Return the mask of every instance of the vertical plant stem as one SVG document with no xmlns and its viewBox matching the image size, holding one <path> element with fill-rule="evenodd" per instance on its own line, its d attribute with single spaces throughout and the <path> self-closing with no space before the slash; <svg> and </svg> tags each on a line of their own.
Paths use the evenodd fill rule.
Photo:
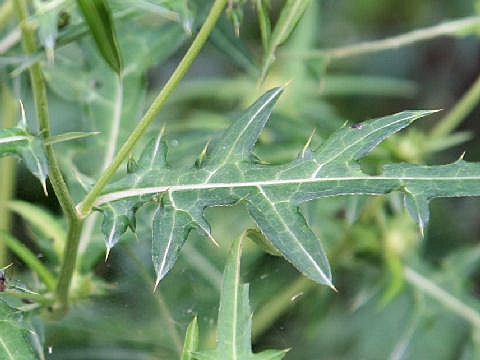
<svg viewBox="0 0 480 360">
<path fill-rule="evenodd" d="M 68 295 L 74 271 L 76 266 L 77 252 L 83 225 L 83 221 L 77 217 L 68 221 L 67 242 L 65 246 L 63 259 L 62 260 L 62 264 L 58 280 L 56 292 L 56 297 L 59 304 L 58 311 L 58 315 L 61 316 L 67 312 L 69 305 L 69 300 Z"/>
<path fill-rule="evenodd" d="M 81 216 L 87 216 L 90 212 L 95 200 L 111 178 L 125 158 L 126 158 L 134 146 L 158 113 L 167 99 L 181 80 L 200 51 L 222 12 L 226 4 L 227 0 L 215 0 L 215 1 L 207 17 L 198 34 L 185 55 L 169 79 L 143 117 L 119 151 L 113 160 L 111 164 L 100 177 L 83 201 L 78 206 L 78 210 Z"/>
<path fill-rule="evenodd" d="M 432 130 L 430 134 L 431 138 L 439 138 L 447 135 L 459 125 L 478 103 L 480 99 L 480 74 L 473 84 L 456 104 L 446 115 Z"/>
<path fill-rule="evenodd" d="M 49 118 L 45 83 L 40 63 L 41 62 L 37 61 L 31 65 L 29 71 L 37 118 L 40 131 L 45 138 L 50 137 Z M 67 217 L 77 217 L 74 205 L 58 165 L 53 149 L 52 145 L 45 145 L 45 148 L 49 163 L 49 178 L 61 206 Z M 37 51 L 37 47 L 35 34 L 31 26 L 26 21 L 28 15 L 26 1 L 24 0 L 14 0 L 15 9 L 20 25 L 22 32 L 22 45 L 26 55 L 31 55 Z"/>
<path fill-rule="evenodd" d="M 0 231 L 2 230 L 8 233 L 11 228 L 10 222 L 11 220 L 11 215 L 7 205 L 8 201 L 12 198 L 15 190 L 14 182 L 16 170 L 15 165 L 15 159 L 7 157 L 0 159 L 0 187 L 0 215 Z M 14 124 L 16 107 L 6 85 L 3 85 L 1 91 L 1 97 L 2 111 L 0 121 L 0 126 L 5 128 L 12 127 Z M 3 237 L 2 233 L 0 232 L 0 268 L 7 263 L 7 252 L 5 244 L 6 241 Z"/>
<path fill-rule="evenodd" d="M 56 296 L 59 303 L 60 314 L 65 313 L 68 308 L 68 293 L 70 286 L 76 261 L 78 244 L 81 232 L 83 221 L 78 216 L 73 202 L 60 170 L 52 145 L 45 145 L 45 149 L 49 163 L 49 178 L 60 205 L 67 219 L 67 242 L 65 248 L 57 287 Z M 46 139 L 50 136 L 49 118 L 45 83 L 40 63 L 41 62 L 37 61 L 31 65 L 29 71 L 37 118 L 40 131 Z M 35 33 L 30 24 L 26 21 L 28 14 L 26 0 L 13 0 L 14 7 L 22 32 L 22 45 L 26 55 L 34 54 L 37 50 L 37 46 Z"/>
</svg>

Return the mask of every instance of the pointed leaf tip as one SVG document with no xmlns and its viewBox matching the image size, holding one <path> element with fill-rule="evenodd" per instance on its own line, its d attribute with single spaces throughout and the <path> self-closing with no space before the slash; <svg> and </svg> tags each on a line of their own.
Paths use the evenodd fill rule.
<svg viewBox="0 0 480 360">
<path fill-rule="evenodd" d="M 161 275 L 157 275 L 153 289 L 153 293 L 155 293 L 158 287 L 159 283 L 160 282 L 162 278 Z"/>
</svg>

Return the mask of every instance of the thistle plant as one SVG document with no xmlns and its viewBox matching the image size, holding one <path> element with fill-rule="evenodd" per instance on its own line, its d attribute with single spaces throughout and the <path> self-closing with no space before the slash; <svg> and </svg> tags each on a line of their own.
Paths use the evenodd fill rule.
<svg viewBox="0 0 480 360">
<path fill-rule="evenodd" d="M 353 302 L 352 325 L 357 315 L 394 308 L 388 315 L 397 318 L 407 307 L 409 316 L 401 318 L 403 330 L 374 350 L 364 338 L 344 358 L 406 358 L 410 352 L 422 356 L 413 336 L 427 316 L 423 303 L 433 301 L 432 312 L 450 316 L 441 325 L 466 320 L 468 341 L 461 346 L 465 358 L 474 358 L 478 351 L 479 301 L 472 296 L 464 279 L 474 273 L 480 252 L 477 247 L 452 253 L 445 261 L 445 270 L 432 269 L 421 254 L 419 243 L 428 237 L 431 199 L 480 196 L 480 163 L 466 160 L 463 152 L 453 162 L 428 166 L 433 155 L 471 139 L 471 133 L 454 131 L 479 100 L 477 81 L 445 116 L 434 110 L 408 110 L 354 122 L 342 118 L 318 92 L 332 96 L 355 94 L 401 97 L 412 93 L 413 83 L 397 79 L 330 75 L 328 68 L 338 60 L 385 51 L 440 36 L 475 33 L 479 17 L 458 19 L 391 38 L 328 49 L 313 48 L 319 4 L 306 0 L 287 0 L 277 5 L 264 0 L 70 1 L 5 0 L 0 9 L 0 27 L 7 36 L 0 49 L 6 56 L 2 68 L 2 125 L 0 133 L 0 212 L 0 266 L 0 354 L 7 359 L 45 359 L 47 353 L 65 359 L 77 356 L 67 345 L 83 326 L 92 332 L 81 358 L 106 358 L 257 359 L 322 358 L 310 335 L 308 349 L 295 348 L 294 342 L 272 346 L 267 334 L 297 300 L 308 304 L 299 318 L 310 317 L 309 328 L 315 334 L 328 330 L 330 322 L 350 323 L 340 310 L 341 297 L 350 290 L 342 279 L 342 270 L 363 278 L 352 287 Z M 219 79 L 183 79 L 208 41 L 243 74 Z M 36 204 L 14 198 L 15 166 L 6 156 L 15 156 L 39 182 L 42 196 L 52 199 L 61 210 L 61 216 Z M 254 12 L 259 49 L 256 59 L 242 37 L 243 24 Z M 336 339 L 324 357 L 340 356 L 339 343 L 348 342 L 350 334 L 332 334 Z M 441 117 L 432 131 L 405 128 L 433 117 Z M 16 233 L 10 214 L 17 214 L 28 227 L 27 234 Z M 136 302 L 131 319 L 117 304 Z M 159 87 L 153 69 L 169 75 Z M 220 302 L 216 333 L 212 305 Z M 135 314 L 149 314 L 136 329 Z M 98 333 L 105 337 L 105 348 L 94 340 Z M 98 320 L 105 312 L 111 315 L 108 321 Z M 198 101 L 206 109 L 192 110 Z M 262 334 L 265 341 L 252 349 Z M 252 293 L 242 279 L 252 283 Z"/>
</svg>

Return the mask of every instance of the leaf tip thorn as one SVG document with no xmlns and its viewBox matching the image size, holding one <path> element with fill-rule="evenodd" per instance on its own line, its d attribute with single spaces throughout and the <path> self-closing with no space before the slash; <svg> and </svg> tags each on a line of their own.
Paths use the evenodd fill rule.
<svg viewBox="0 0 480 360">
<path fill-rule="evenodd" d="M 290 79 L 281 87 L 284 88 L 288 87 L 293 80 L 294 79 Z"/>
<path fill-rule="evenodd" d="M 105 262 L 107 262 L 110 252 L 110 249 L 112 248 L 108 247 L 107 246 L 105 258 Z"/>
<path fill-rule="evenodd" d="M 163 123 L 162 127 L 160 131 L 160 136 L 164 137 L 163 136 L 166 130 L 166 123 Z"/>
<path fill-rule="evenodd" d="M 43 191 L 46 197 L 48 197 L 48 192 L 47 188 L 46 183 L 45 181 L 41 181 L 41 186 L 42 184 Z"/>
<path fill-rule="evenodd" d="M 153 293 L 155 293 L 159 284 L 159 283 L 161 279 L 160 275 L 158 275 L 155 282 L 153 290 Z"/>
<path fill-rule="evenodd" d="M 338 291 L 335 286 L 331 283 L 327 285 L 336 293 L 338 293 Z"/>
<path fill-rule="evenodd" d="M 26 121 L 25 108 L 23 103 L 22 100 L 19 100 L 21 111 L 21 118 L 20 122 L 22 126 L 26 128 Z"/>
</svg>

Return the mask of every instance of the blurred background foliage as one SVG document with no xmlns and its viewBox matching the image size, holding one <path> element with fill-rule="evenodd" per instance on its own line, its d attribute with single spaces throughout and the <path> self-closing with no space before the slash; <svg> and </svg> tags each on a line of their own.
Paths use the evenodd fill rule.
<svg viewBox="0 0 480 360">
<path fill-rule="evenodd" d="M 262 84 L 258 83 L 264 51 L 253 1 L 244 3 L 238 38 L 227 15 L 220 21 L 204 49 L 149 130 L 153 136 L 165 123 L 171 166 L 192 165 L 208 140 L 227 127 L 236 114 L 266 89 L 291 81 L 254 149 L 260 160 L 278 164 L 295 158 L 313 131 L 312 145 L 317 146 L 347 120 L 350 124 L 407 109 L 445 109 L 384 142 L 361 163 L 367 172 L 379 172 L 383 163 L 398 161 L 435 164 L 453 162 L 465 151 L 467 161 L 480 161 L 478 109 L 476 98 L 445 132 L 437 128 L 473 84 L 480 72 L 479 27 L 387 50 L 330 59 L 313 50 L 330 49 L 385 38 L 448 21 L 477 15 L 475 0 L 371 1 L 314 0 L 286 43 L 277 49 L 276 59 Z M 338 293 L 307 280 L 282 259 L 266 254 L 251 241 L 246 244 L 243 257 L 244 280 L 251 283 L 254 349 L 291 348 L 285 359 L 480 359 L 480 252 L 479 199 L 443 199 L 432 202 L 431 221 L 423 240 L 395 194 L 387 197 L 335 197 L 310 202 L 301 209 L 327 249 Z M 222 270 L 230 244 L 246 228 L 255 226 L 241 205 L 206 211 L 219 247 L 192 232 L 175 267 L 152 295 L 151 232 L 148 225 L 152 209 L 141 208 L 136 235 L 127 234 L 104 263 L 105 248 L 100 230 L 101 216 L 94 215 L 86 224 L 73 291 L 79 297 L 62 323 L 46 320 L 35 328 L 49 359 L 179 359 L 185 328 L 197 313 L 204 347 L 213 346 Z M 101 60 L 73 1 L 32 1 L 32 19 L 38 26 L 45 51 L 34 55 L 42 59 L 49 88 L 48 96 L 53 135 L 69 131 L 101 131 L 100 135 L 56 145 L 63 169 L 76 202 L 86 193 L 79 184 L 92 182 L 103 171 L 112 141 L 121 144 L 183 55 L 192 35 L 200 27 L 211 0 L 109 0 L 124 64 L 123 84 L 118 84 L 115 73 Z M 32 58 L 24 58 L 18 42 L 1 41 L 2 117 L 8 119 L 17 98 L 24 100 L 28 118 L 33 119 L 33 104 L 25 70 Z M 52 265 L 58 261 L 48 230 L 30 220 L 27 211 L 13 206 L 13 232 Z M 54 196 L 45 199 L 39 183 L 21 166 L 17 167 L 15 199 L 35 204 L 55 224 L 63 226 Z M 7 276 L 21 280 L 33 287 L 37 280 L 26 272 L 15 258 Z M 16 24 L 12 17 L 0 17 L 0 39 L 13 38 Z M 271 0 L 268 9 L 273 26 L 284 1 Z M 117 106 L 122 108 L 118 131 L 113 128 Z M 149 138 L 136 146 L 134 158 Z M 1 16 L 9 4 L 3 0 Z"/>
</svg>

